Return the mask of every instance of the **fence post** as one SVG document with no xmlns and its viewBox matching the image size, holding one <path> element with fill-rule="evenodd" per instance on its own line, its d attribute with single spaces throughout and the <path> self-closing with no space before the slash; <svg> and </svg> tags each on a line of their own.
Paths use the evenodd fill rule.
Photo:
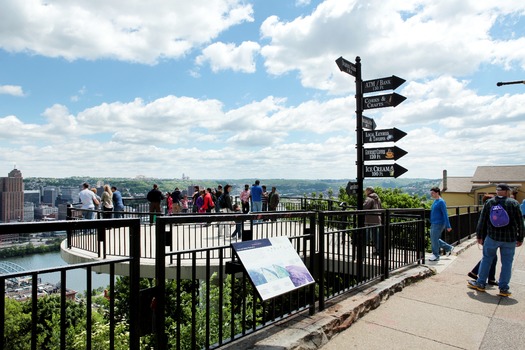
<svg viewBox="0 0 525 350">
<path fill-rule="evenodd" d="M 391 228 L 390 223 L 391 217 L 390 213 L 391 213 L 389 209 L 386 209 L 385 212 L 384 238 L 383 245 L 383 265 L 382 267 L 383 271 L 384 279 L 389 279 L 389 261 L 391 245 Z"/>
<path fill-rule="evenodd" d="M 309 253 L 310 259 L 309 266 L 311 266 L 311 269 L 314 270 L 316 248 L 316 214 L 314 213 L 310 215 L 309 239 L 310 245 Z M 309 312 L 310 316 L 315 315 L 315 283 L 310 286 L 309 290 L 310 296 L 310 307 Z M 305 230 L 306 232 L 306 227 Z"/>
<path fill-rule="evenodd" d="M 325 308 L 325 274 L 324 276 L 325 268 L 325 261 L 324 263 L 325 255 L 325 212 L 320 211 L 322 212 L 318 212 L 319 217 L 318 228 L 318 238 L 319 246 L 317 260 L 317 268 L 313 270 L 318 272 L 314 278 L 315 278 L 319 286 L 319 311 L 323 311 Z M 315 245 L 312 250 L 315 252 Z"/>
<path fill-rule="evenodd" d="M 130 282 L 130 330 L 130 350 L 139 350 L 140 346 L 140 319 L 139 308 L 138 306 L 140 302 L 139 298 L 140 290 L 140 259 L 141 255 L 140 238 L 140 219 L 133 219 L 134 223 L 129 228 L 130 253 L 131 259 L 129 266 Z"/>
<path fill-rule="evenodd" d="M 155 225 L 155 239 L 156 243 L 155 260 L 155 293 L 156 307 L 154 311 L 155 323 L 155 329 L 157 340 L 157 350 L 163 350 L 167 349 L 167 336 L 165 330 L 165 315 L 166 303 L 165 292 L 166 286 L 165 255 L 165 246 L 166 242 L 165 233 L 163 230 L 165 227 L 164 219 L 160 216 Z"/>
</svg>

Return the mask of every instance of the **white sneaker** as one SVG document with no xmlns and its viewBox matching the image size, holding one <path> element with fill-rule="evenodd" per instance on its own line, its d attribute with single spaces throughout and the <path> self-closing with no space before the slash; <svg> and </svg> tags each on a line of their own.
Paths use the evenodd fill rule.
<svg viewBox="0 0 525 350">
<path fill-rule="evenodd" d="M 433 255 L 427 260 L 432 261 L 437 261 L 440 259 L 434 255 Z"/>
</svg>

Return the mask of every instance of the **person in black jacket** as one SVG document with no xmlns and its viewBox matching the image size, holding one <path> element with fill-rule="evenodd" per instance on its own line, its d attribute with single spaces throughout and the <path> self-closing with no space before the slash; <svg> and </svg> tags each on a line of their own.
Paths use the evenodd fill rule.
<svg viewBox="0 0 525 350">
<path fill-rule="evenodd" d="M 161 201 L 165 198 L 162 192 L 158 189 L 158 185 L 154 183 L 153 188 L 153 189 L 149 191 L 147 195 L 147 200 L 151 203 L 149 204 L 150 220 L 150 225 L 152 225 L 155 221 L 156 213 L 159 214 L 161 213 Z"/>
</svg>

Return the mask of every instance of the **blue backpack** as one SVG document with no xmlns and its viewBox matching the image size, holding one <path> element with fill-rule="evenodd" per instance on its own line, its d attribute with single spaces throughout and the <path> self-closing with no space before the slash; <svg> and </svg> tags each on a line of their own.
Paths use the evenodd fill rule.
<svg viewBox="0 0 525 350">
<path fill-rule="evenodd" d="M 503 227 L 508 225 L 510 220 L 509 221 L 509 216 L 507 212 L 503 206 L 496 200 L 496 204 L 493 205 L 490 210 L 490 216 L 489 214 L 491 224 L 495 227 Z"/>
</svg>

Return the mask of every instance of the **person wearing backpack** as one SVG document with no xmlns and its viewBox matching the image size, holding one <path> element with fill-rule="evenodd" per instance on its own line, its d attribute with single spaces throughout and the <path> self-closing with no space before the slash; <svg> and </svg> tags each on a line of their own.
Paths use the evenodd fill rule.
<svg viewBox="0 0 525 350">
<path fill-rule="evenodd" d="M 498 284 L 499 288 L 499 296 L 507 297 L 511 295 L 509 287 L 512 265 L 516 247 L 520 247 L 523 242 L 525 228 L 519 203 L 515 199 L 510 198 L 511 188 L 506 184 L 498 184 L 496 188 L 496 196 L 488 200 L 484 205 L 479 218 L 476 231 L 477 239 L 479 244 L 483 245 L 483 255 L 477 280 L 472 280 L 468 281 L 467 287 L 481 292 L 485 292 L 485 286 L 490 267 L 498 249 L 500 250 L 501 266 L 501 270 Z"/>
<path fill-rule="evenodd" d="M 449 220 L 445 201 L 441 197 L 441 190 L 437 187 L 430 188 L 430 194 L 434 201 L 431 207 L 430 218 L 431 227 L 430 228 L 430 232 L 431 246 L 433 255 L 427 260 L 432 261 L 439 261 L 440 257 L 440 248 L 443 248 L 447 256 L 449 256 L 455 248 L 441 239 L 441 235 L 444 230 L 451 231 L 451 226 Z"/>
</svg>

